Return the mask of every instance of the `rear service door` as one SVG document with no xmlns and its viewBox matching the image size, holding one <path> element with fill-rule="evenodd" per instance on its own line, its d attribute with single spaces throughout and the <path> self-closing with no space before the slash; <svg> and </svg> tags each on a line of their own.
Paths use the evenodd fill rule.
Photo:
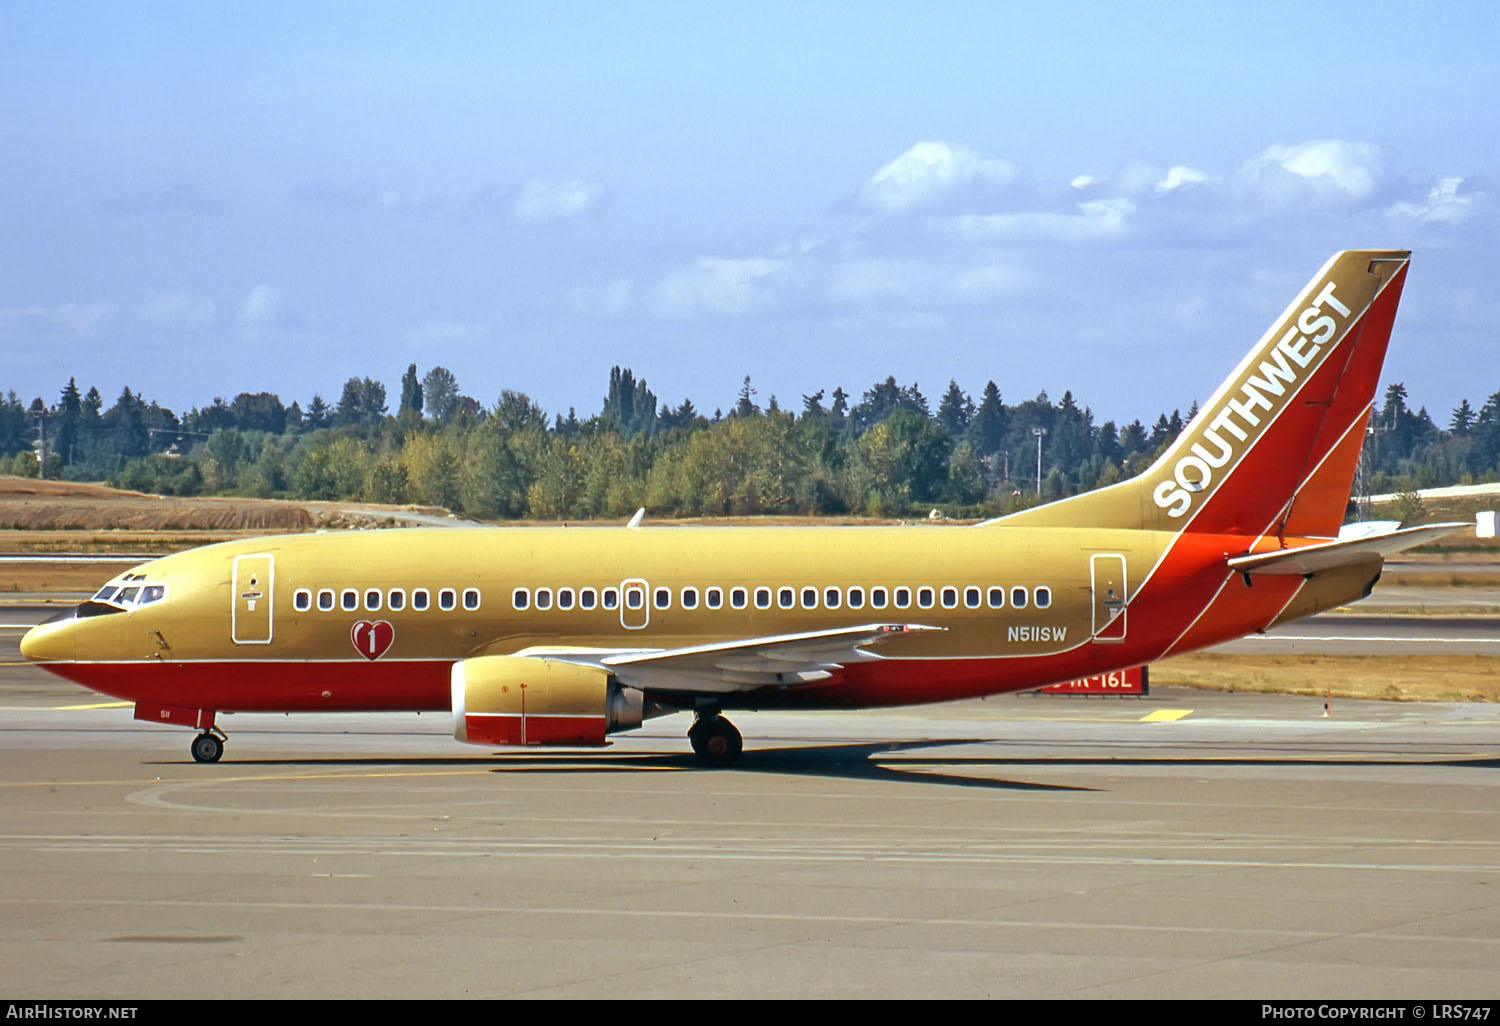
<svg viewBox="0 0 1500 1026">
<path fill-rule="evenodd" d="M 232 640 L 237 644 L 270 644 L 273 636 L 273 593 L 274 557 L 269 554 L 254 554 L 235 557 L 233 564 L 232 617 L 231 624 Z"/>
<path fill-rule="evenodd" d="M 1091 558 L 1091 570 L 1093 605 L 1092 631 L 1098 641 L 1124 641 L 1126 634 L 1126 560 L 1122 554 L 1093 554 Z"/>
</svg>

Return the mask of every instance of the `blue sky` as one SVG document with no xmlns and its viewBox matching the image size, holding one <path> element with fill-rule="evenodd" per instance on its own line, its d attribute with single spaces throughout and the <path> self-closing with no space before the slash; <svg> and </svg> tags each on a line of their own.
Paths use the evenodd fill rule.
<svg viewBox="0 0 1500 1026">
<path fill-rule="evenodd" d="M 347 376 L 379 377 L 395 397 L 405 365 L 450 367 L 465 392 L 491 404 L 503 387 L 525 390 L 550 411 L 597 411 L 611 364 L 630 365 L 664 401 L 728 407 L 747 373 L 760 395 L 800 409 L 800 394 L 841 386 L 855 394 L 888 375 L 919 384 L 934 402 L 952 377 L 975 396 L 993 378 L 1009 402 L 1070 388 L 1103 419 L 1145 417 L 1204 398 L 1333 250 L 1358 246 L 1413 248 L 1415 257 L 1386 372 L 1443 423 L 1461 397 L 1477 405 L 1500 388 L 1497 189 L 1500 185 L 1500 21 L 1490 4 L 1258 4 L 1248 11 L 1194 5 L 880 4 L 16 4 L 0 5 L 0 388 L 53 401 L 70 375 L 113 398 L 124 384 L 180 411 L 243 390 L 335 400 Z"/>
</svg>

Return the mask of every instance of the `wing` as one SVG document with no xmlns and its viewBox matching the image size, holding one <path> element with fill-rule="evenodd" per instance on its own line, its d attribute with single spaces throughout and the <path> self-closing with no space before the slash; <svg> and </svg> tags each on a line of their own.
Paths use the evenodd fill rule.
<svg viewBox="0 0 1500 1026">
<path fill-rule="evenodd" d="M 1368 560 L 1373 557 L 1384 557 L 1426 543 L 1444 535 L 1472 527 L 1466 523 L 1444 523 L 1400 530 L 1385 530 L 1341 540 L 1230 558 L 1227 564 L 1234 570 L 1250 574 L 1287 575 L 1307 575 Z"/>
<path fill-rule="evenodd" d="M 613 672 L 622 682 L 638 688 L 660 691 L 728 693 L 768 686 L 805 684 L 827 679 L 847 663 L 881 658 L 867 649 L 895 637 L 944 628 L 905 623 L 876 623 L 828 630 L 740 639 L 672 649 L 630 650 L 595 650 L 572 648 L 527 648 L 516 655 L 545 657 L 600 666 Z"/>
</svg>

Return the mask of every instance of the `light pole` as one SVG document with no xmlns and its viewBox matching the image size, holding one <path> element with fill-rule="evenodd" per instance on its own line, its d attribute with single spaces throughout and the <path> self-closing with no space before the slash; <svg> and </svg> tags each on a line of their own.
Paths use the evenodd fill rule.
<svg viewBox="0 0 1500 1026">
<path fill-rule="evenodd" d="M 1037 482 L 1036 489 L 1039 500 L 1041 497 L 1041 492 L 1042 440 L 1047 433 L 1047 429 L 1043 427 L 1033 427 L 1032 434 L 1037 438 L 1037 461 L 1036 480 Z"/>
</svg>

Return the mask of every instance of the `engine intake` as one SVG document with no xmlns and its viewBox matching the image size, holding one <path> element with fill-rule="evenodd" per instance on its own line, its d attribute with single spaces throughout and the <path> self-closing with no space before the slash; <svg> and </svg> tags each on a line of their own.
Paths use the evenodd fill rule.
<svg viewBox="0 0 1500 1026">
<path fill-rule="evenodd" d="M 639 690 L 622 685 L 607 670 L 548 658 L 516 656 L 482 656 L 455 662 L 450 678 L 456 740 L 487 745 L 603 746 L 607 733 L 639 727 L 643 719 L 643 695 Z"/>
</svg>

